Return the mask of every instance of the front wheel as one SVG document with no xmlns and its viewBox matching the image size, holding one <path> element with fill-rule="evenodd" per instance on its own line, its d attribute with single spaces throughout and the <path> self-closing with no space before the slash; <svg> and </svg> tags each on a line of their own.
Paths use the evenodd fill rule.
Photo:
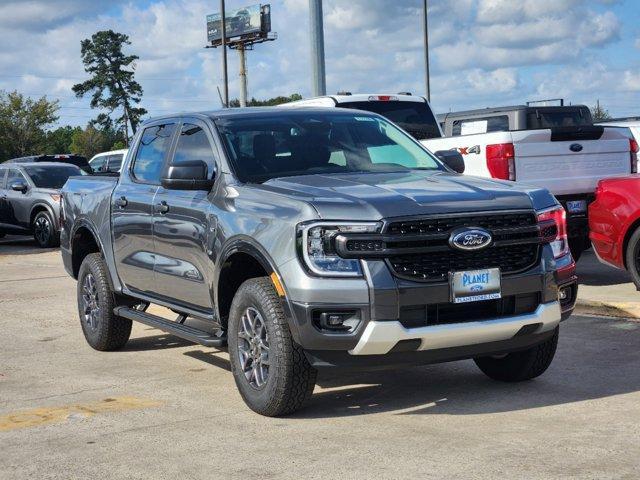
<svg viewBox="0 0 640 480">
<path fill-rule="evenodd" d="M 498 357 L 484 357 L 473 359 L 480 370 L 489 377 L 495 380 L 507 382 L 518 382 L 532 379 L 539 376 L 547 370 L 553 360 L 557 346 L 559 334 L 559 327 L 556 327 L 555 331 L 552 337 L 540 344 L 526 350 L 512 353 Z"/>
<path fill-rule="evenodd" d="M 59 245 L 59 235 L 55 228 L 52 218 L 48 211 L 40 211 L 34 218 L 32 228 L 35 240 L 41 248 L 51 248 Z"/>
<path fill-rule="evenodd" d="M 278 416 L 288 414 L 298 410 L 311 395 L 315 385 L 317 372 L 308 362 L 301 347 L 294 343 L 285 317 L 281 301 L 268 277 L 262 277 L 248 280 L 241 285 L 234 298 L 231 306 L 228 329 L 228 342 L 231 367 L 237 387 L 246 404 L 254 411 L 265 416 Z"/>
</svg>

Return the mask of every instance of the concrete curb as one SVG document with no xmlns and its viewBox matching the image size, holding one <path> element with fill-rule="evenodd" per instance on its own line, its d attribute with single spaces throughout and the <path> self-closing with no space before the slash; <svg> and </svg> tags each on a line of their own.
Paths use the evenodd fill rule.
<svg viewBox="0 0 640 480">
<path fill-rule="evenodd" d="M 630 319 L 640 319 L 640 302 L 605 302 L 584 300 L 578 299 L 576 305 L 574 313 L 580 315 L 580 314 L 606 316 Z"/>
</svg>

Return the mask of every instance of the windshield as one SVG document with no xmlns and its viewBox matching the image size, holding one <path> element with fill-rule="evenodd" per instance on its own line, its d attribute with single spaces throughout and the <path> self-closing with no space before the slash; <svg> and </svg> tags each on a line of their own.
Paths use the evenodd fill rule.
<svg viewBox="0 0 640 480">
<path fill-rule="evenodd" d="M 443 166 L 427 151 L 404 132 L 378 116 L 325 113 L 296 112 L 290 114 L 264 115 L 249 117 L 224 117 L 216 121 L 233 163 L 236 175 L 243 182 L 260 183 L 273 178 L 299 175 L 362 172 L 385 172 L 415 169 L 444 170 Z"/>
<path fill-rule="evenodd" d="M 337 105 L 341 108 L 349 108 L 370 111 L 382 115 L 398 125 L 419 140 L 442 137 L 437 122 L 432 113 L 425 102 L 405 101 L 395 101 L 377 101 L 347 102 Z"/>
<path fill-rule="evenodd" d="M 86 175 L 83 171 L 77 167 L 72 165 L 63 165 L 59 166 L 33 166 L 25 167 L 24 169 L 37 188 L 61 189 L 70 176 Z"/>
</svg>

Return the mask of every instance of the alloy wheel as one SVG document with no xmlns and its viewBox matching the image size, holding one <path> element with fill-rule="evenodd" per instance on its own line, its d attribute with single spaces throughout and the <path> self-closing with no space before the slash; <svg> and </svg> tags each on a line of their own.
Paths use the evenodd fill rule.
<svg viewBox="0 0 640 480">
<path fill-rule="evenodd" d="M 51 225 L 48 219 L 44 215 L 37 218 L 35 222 L 34 229 L 34 233 L 37 240 L 41 245 L 46 245 L 48 242 L 51 235 Z"/>
<path fill-rule="evenodd" d="M 269 373 L 269 339 L 266 326 L 263 318 L 259 312 L 253 307 L 248 307 L 241 317 L 238 334 L 238 355 L 241 367 L 246 379 L 251 386 L 257 389 L 261 388 L 266 384 Z"/>
<path fill-rule="evenodd" d="M 84 279 L 82 289 L 83 311 L 83 319 L 86 325 L 90 330 L 95 331 L 98 325 L 100 311 L 100 307 L 98 301 L 98 292 L 95 279 L 91 273 L 88 273 Z"/>
</svg>

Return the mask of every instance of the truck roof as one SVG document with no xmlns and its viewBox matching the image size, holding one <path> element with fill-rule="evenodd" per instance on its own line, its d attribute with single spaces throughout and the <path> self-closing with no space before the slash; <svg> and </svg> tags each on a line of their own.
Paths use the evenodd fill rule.
<svg viewBox="0 0 640 480">
<path fill-rule="evenodd" d="M 522 110 L 545 110 L 549 111 L 566 109 L 571 108 L 588 108 L 584 105 L 576 104 L 575 105 L 555 106 L 538 106 L 518 105 L 495 107 L 489 107 L 478 109 L 474 109 L 459 111 L 455 111 L 438 114 L 438 119 L 443 120 L 448 117 L 455 116 L 467 116 L 481 114 L 507 112 Z"/>
</svg>

